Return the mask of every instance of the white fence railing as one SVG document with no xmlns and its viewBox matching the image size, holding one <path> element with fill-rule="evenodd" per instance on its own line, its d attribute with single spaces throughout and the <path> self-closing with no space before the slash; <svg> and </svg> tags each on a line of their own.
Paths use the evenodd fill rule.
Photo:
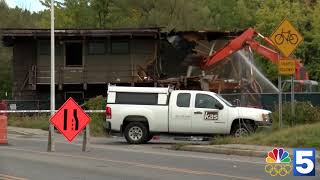
<svg viewBox="0 0 320 180">
<path fill-rule="evenodd" d="M 0 113 L 49 113 L 52 111 L 50 110 L 0 110 Z M 105 110 L 83 110 L 87 113 L 105 113 Z M 55 110 L 56 113 L 59 110 Z"/>
</svg>

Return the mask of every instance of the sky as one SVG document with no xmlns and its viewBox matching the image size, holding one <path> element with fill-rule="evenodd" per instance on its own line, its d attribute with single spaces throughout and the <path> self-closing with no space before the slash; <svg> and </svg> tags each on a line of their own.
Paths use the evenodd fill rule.
<svg viewBox="0 0 320 180">
<path fill-rule="evenodd" d="M 28 11 L 37 12 L 45 9 L 44 5 L 43 7 L 42 4 L 38 1 L 40 0 L 5 0 L 9 7 L 14 8 L 17 6 L 20 8 L 30 10 Z M 64 0 L 59 0 L 60 2 Z"/>
</svg>

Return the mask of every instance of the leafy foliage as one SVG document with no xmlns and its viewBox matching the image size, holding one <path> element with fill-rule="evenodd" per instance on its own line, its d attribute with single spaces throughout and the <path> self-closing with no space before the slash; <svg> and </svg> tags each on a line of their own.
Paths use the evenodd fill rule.
<svg viewBox="0 0 320 180">
<path fill-rule="evenodd" d="M 283 124 L 285 127 L 292 126 L 298 124 L 308 124 L 318 122 L 320 122 L 320 111 L 319 107 L 314 107 L 311 103 L 307 102 L 295 102 L 295 116 L 291 118 L 291 103 L 287 102 L 282 105 L 283 118 L 282 116 Z M 279 128 L 279 111 L 277 110 L 272 114 L 273 124 L 273 128 L 275 129 Z"/>
<path fill-rule="evenodd" d="M 13 126 L 27 128 L 40 129 L 44 130 L 48 130 L 49 125 L 49 121 L 50 115 L 49 114 L 45 114 L 37 115 L 32 115 L 10 115 L 8 118 L 8 124 L 9 126 Z"/>
<path fill-rule="evenodd" d="M 90 129 L 91 135 L 96 136 L 101 136 L 106 135 L 106 132 L 104 128 L 105 116 L 105 114 L 103 113 L 91 113 L 90 116 L 91 120 L 90 125 Z M 103 96 L 97 96 L 97 97 L 89 99 L 86 103 L 85 101 L 85 108 L 92 110 L 98 110 L 105 109 L 106 103 L 106 101 Z"/>
</svg>

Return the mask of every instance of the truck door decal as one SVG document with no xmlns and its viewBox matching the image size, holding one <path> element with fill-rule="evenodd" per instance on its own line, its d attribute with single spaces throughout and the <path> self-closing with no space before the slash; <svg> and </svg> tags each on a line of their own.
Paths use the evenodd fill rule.
<svg viewBox="0 0 320 180">
<path fill-rule="evenodd" d="M 217 121 L 218 119 L 218 112 L 210 111 L 205 111 L 204 118 L 204 120 L 212 120 Z"/>
</svg>

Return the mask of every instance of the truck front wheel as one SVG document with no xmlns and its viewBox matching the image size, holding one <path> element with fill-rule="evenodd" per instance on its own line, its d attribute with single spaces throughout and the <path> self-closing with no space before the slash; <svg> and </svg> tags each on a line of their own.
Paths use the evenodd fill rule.
<svg viewBox="0 0 320 180">
<path fill-rule="evenodd" d="M 142 144 L 147 142 L 149 135 L 147 127 L 142 123 L 140 122 L 131 122 L 125 127 L 124 134 L 124 135 L 128 143 L 133 144 Z"/>
<path fill-rule="evenodd" d="M 231 134 L 232 135 L 236 137 L 246 136 L 250 134 L 250 132 L 245 125 L 246 124 L 242 124 L 241 122 L 241 124 L 242 125 L 236 124 L 232 127 Z M 248 124 L 247 126 L 249 126 Z"/>
</svg>

